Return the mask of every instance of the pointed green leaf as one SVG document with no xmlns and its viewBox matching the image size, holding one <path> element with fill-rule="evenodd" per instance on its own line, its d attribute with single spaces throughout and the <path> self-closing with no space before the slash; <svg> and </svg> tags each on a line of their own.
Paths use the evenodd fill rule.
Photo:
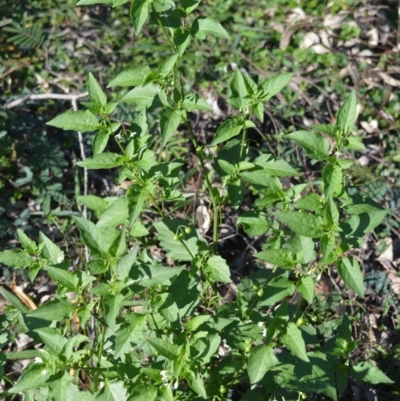
<svg viewBox="0 0 400 401">
<path fill-rule="evenodd" d="M 160 114 L 160 126 L 162 142 L 162 146 L 164 147 L 168 141 L 172 136 L 178 128 L 181 122 L 182 116 L 182 111 L 176 110 L 169 108 L 164 108 Z"/>
<path fill-rule="evenodd" d="M 107 98 L 100 86 L 95 78 L 92 73 L 89 73 L 88 82 L 88 91 L 91 102 L 95 103 L 99 103 L 104 106 L 107 102 Z"/>
<path fill-rule="evenodd" d="M 17 268 L 21 268 L 29 266 L 32 262 L 32 258 L 30 256 L 28 252 L 20 250 L 6 250 L 4 251 L 0 251 L 0 263 Z"/>
<path fill-rule="evenodd" d="M 314 238 L 318 238 L 322 236 L 324 232 L 323 222 L 321 217 L 305 212 L 301 212 L 290 211 L 286 212 L 278 212 L 274 214 L 277 219 L 288 226 L 291 230 L 300 235 L 307 237 Z"/>
<path fill-rule="evenodd" d="M 97 223 L 97 227 L 114 227 L 120 224 L 126 223 L 129 217 L 128 200 L 125 196 L 116 200 L 102 213 L 98 222 Z"/>
<path fill-rule="evenodd" d="M 323 170 L 322 177 L 324 184 L 324 191 L 325 197 L 332 196 L 337 193 L 341 191 L 343 175 L 342 170 L 339 166 L 335 166 L 331 164 L 327 164 Z"/>
<path fill-rule="evenodd" d="M 341 107 L 338 113 L 337 118 L 336 124 L 343 132 L 346 136 L 353 129 L 357 114 L 357 101 L 354 89 L 347 98 Z"/>
<path fill-rule="evenodd" d="M 124 385 L 123 381 L 111 382 L 106 380 L 104 386 L 99 394 L 95 397 L 95 401 L 127 401 L 129 397 L 128 398 L 127 390 Z"/>
<path fill-rule="evenodd" d="M 297 289 L 299 292 L 308 303 L 311 304 L 314 298 L 314 293 L 315 287 L 313 279 L 309 276 L 305 276 L 300 279 L 300 280 L 296 285 Z"/>
<path fill-rule="evenodd" d="M 18 229 L 17 232 L 19 240 L 21 244 L 26 251 L 30 253 L 34 253 L 36 252 L 38 248 L 35 242 L 30 239 L 21 229 Z"/>
<path fill-rule="evenodd" d="M 78 276 L 74 272 L 70 272 L 57 267 L 45 266 L 44 269 L 55 283 L 60 285 L 73 291 L 77 290 L 78 285 L 79 281 Z"/>
<path fill-rule="evenodd" d="M 123 355 L 130 352 L 132 348 L 132 342 L 137 334 L 142 333 L 146 328 L 145 319 L 146 315 L 134 314 L 130 314 L 125 317 L 125 322 L 121 326 L 116 335 L 114 353 L 114 357 L 118 359 Z"/>
<path fill-rule="evenodd" d="M 182 104 L 182 108 L 187 111 L 190 112 L 194 110 L 198 110 L 211 111 L 212 109 L 210 105 L 202 98 L 199 95 L 192 93 L 186 95 L 184 100 Z"/>
<path fill-rule="evenodd" d="M 238 110 L 240 110 L 250 104 L 250 100 L 248 91 L 243 74 L 241 73 L 239 69 L 236 69 L 233 75 L 232 80 L 230 84 L 230 89 L 231 93 L 229 97 L 228 102 L 230 105 Z"/>
<path fill-rule="evenodd" d="M 242 214 L 237 220 L 236 225 L 238 226 L 242 226 L 244 231 L 249 235 L 254 236 L 259 236 L 264 234 L 269 228 L 269 224 L 264 213 L 257 212 L 251 211 L 247 211 Z"/>
<path fill-rule="evenodd" d="M 364 296 L 364 285 L 363 276 L 359 265 L 357 260 L 353 257 L 346 257 L 338 262 L 337 267 L 339 273 L 341 277 L 347 286 L 358 294 L 362 299 Z"/>
<path fill-rule="evenodd" d="M 328 158 L 329 154 L 329 143 L 327 139 L 318 133 L 310 131 L 297 131 L 292 133 L 284 136 L 293 140 L 300 145 L 305 149 L 308 156 L 316 160 L 324 160 Z"/>
<path fill-rule="evenodd" d="M 263 168 L 268 174 L 272 176 L 281 177 L 298 176 L 299 174 L 296 170 L 291 167 L 289 163 L 288 163 L 282 159 L 277 159 L 279 160 L 272 160 L 265 162 L 257 162 L 257 159 L 254 163 L 259 166 Z"/>
<path fill-rule="evenodd" d="M 245 186 L 244 182 L 240 179 L 235 179 L 237 180 L 229 180 L 228 184 L 227 185 L 229 199 L 231 202 L 233 210 L 237 210 L 240 206 L 242 203 L 244 196 L 245 190 Z"/>
<path fill-rule="evenodd" d="M 27 314 L 27 316 L 32 317 L 38 318 L 49 321 L 55 321 L 70 317 L 71 313 L 74 311 L 75 307 L 71 302 L 65 299 L 58 300 L 56 299 L 42 305 L 37 309 Z"/>
<path fill-rule="evenodd" d="M 110 206 L 110 202 L 100 197 L 93 195 L 88 195 L 84 196 L 78 196 L 77 198 L 78 202 L 82 203 L 95 212 L 97 217 L 98 217 Z"/>
<path fill-rule="evenodd" d="M 106 153 L 97 154 L 84 160 L 77 163 L 78 166 L 83 167 L 90 169 L 108 169 L 116 167 L 122 165 L 124 161 L 124 157 L 120 155 L 106 152 Z"/>
<path fill-rule="evenodd" d="M 226 39 L 230 39 L 230 37 L 226 31 L 219 22 L 207 17 L 198 17 L 193 23 L 191 29 L 191 33 L 195 38 L 203 39 L 205 35 L 209 34 L 218 38 Z"/>
<path fill-rule="evenodd" d="M 276 266 L 280 266 L 284 268 L 290 268 L 294 267 L 295 263 L 293 255 L 291 251 L 283 249 L 267 249 L 269 250 L 262 251 L 255 254 L 254 255 L 255 258 L 268 262 Z"/>
<path fill-rule="evenodd" d="M 286 74 L 281 74 L 270 78 L 265 81 L 261 82 L 258 88 L 263 91 L 263 95 L 260 96 L 260 100 L 264 102 L 267 101 L 280 92 L 288 83 L 294 74 L 292 73 L 284 73 Z"/>
<path fill-rule="evenodd" d="M 19 393 L 24 392 L 28 390 L 37 388 L 44 387 L 46 382 L 52 373 L 46 366 L 46 364 L 42 363 L 30 363 L 22 372 L 22 374 L 15 385 L 8 391 L 11 393 Z"/>
<path fill-rule="evenodd" d="M 131 17 L 135 30 L 135 35 L 138 36 L 142 28 L 148 17 L 150 4 L 152 3 L 152 0 L 132 0 L 130 12 Z"/>
<path fill-rule="evenodd" d="M 322 201 L 321 195 L 314 193 L 305 196 L 300 199 L 294 204 L 296 208 L 310 210 L 310 211 L 314 211 L 320 209 L 323 204 Z"/>
<path fill-rule="evenodd" d="M 10 304 L 17 310 L 23 313 L 25 313 L 29 311 L 29 309 L 23 304 L 19 298 L 2 286 L 0 286 L 0 295 L 2 295 L 6 301 Z"/>
<path fill-rule="evenodd" d="M 260 381 L 270 369 L 277 365 L 279 362 L 273 350 L 270 346 L 260 345 L 253 349 L 249 358 L 247 366 L 247 369 L 251 384 L 254 384 Z"/>
<path fill-rule="evenodd" d="M 232 282 L 229 266 L 227 264 L 226 260 L 219 256 L 215 255 L 208 259 L 205 269 L 205 273 L 212 279 L 218 282 L 227 283 Z"/>
<path fill-rule="evenodd" d="M 306 353 L 306 348 L 304 340 L 301 331 L 293 322 L 288 323 L 286 333 L 280 336 L 281 342 L 291 351 L 293 355 L 297 356 L 300 359 L 306 362 L 309 362 L 309 359 Z"/>
<path fill-rule="evenodd" d="M 179 347 L 176 345 L 168 341 L 160 339 L 160 338 L 151 337 L 146 340 L 161 354 L 161 355 L 170 360 L 175 360 L 179 358 Z"/>
<path fill-rule="evenodd" d="M 148 66 L 141 66 L 139 67 L 133 68 L 123 71 L 116 76 L 108 85 L 108 87 L 113 87 L 120 86 L 122 87 L 143 85 L 148 75 L 151 70 Z"/>
<path fill-rule="evenodd" d="M 190 387 L 200 396 L 205 399 L 207 399 L 207 393 L 202 379 L 198 372 L 193 370 L 189 372 L 188 372 L 186 376 L 185 377 Z"/>
<path fill-rule="evenodd" d="M 361 362 L 351 368 L 352 372 L 351 371 L 352 376 L 357 380 L 366 382 L 372 384 L 376 384 L 383 383 L 392 384 L 395 382 L 385 375 L 380 369 L 373 365 L 369 362 Z"/>
<path fill-rule="evenodd" d="M 182 27 L 180 27 L 174 30 L 174 32 L 173 41 L 177 49 L 179 55 L 181 58 L 190 43 L 191 41 L 191 37 L 190 32 L 189 30 Z"/>
<path fill-rule="evenodd" d="M 54 264 L 58 264 L 62 262 L 64 259 L 64 252 L 55 244 L 47 237 L 41 232 L 39 234 L 39 242 L 42 246 L 41 251 L 42 256 L 48 259 L 50 263 Z"/>
<path fill-rule="evenodd" d="M 213 146 L 219 144 L 228 140 L 238 135 L 242 131 L 243 125 L 238 118 L 234 118 L 230 119 L 227 119 L 219 126 L 215 135 L 211 143 Z"/>
<path fill-rule="evenodd" d="M 73 111 L 64 113 L 56 117 L 46 124 L 52 126 L 66 130 L 70 130 L 82 132 L 94 131 L 102 127 L 99 123 L 95 115 L 88 110 L 84 111 L 80 110 L 81 111 Z"/>
<path fill-rule="evenodd" d="M 150 108 L 159 107 L 163 105 L 159 97 L 162 96 L 161 89 L 155 84 L 151 83 L 151 84 L 144 86 L 138 86 L 126 94 L 121 100 L 123 102 L 134 105 L 137 111 L 141 111 Z"/>
<path fill-rule="evenodd" d="M 106 147 L 110 136 L 110 133 L 106 131 L 102 130 L 99 130 L 95 135 L 93 139 L 92 146 L 92 150 L 94 155 L 102 153 Z"/>
<path fill-rule="evenodd" d="M 164 60 L 161 64 L 158 69 L 158 73 L 162 76 L 166 78 L 169 74 L 173 69 L 179 57 L 179 55 L 177 54 L 173 54 L 173 55 Z"/>
</svg>

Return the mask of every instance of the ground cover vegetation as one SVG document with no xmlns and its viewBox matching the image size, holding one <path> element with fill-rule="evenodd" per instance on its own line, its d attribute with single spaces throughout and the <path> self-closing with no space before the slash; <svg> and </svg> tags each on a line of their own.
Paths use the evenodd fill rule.
<svg viewBox="0 0 400 401">
<path fill-rule="evenodd" d="M 0 35 L 3 102 L 0 159 L 2 265 L 0 355 L 2 398 L 34 400 L 340 400 L 399 399 L 398 293 L 399 285 L 396 269 L 398 232 L 398 85 L 396 11 L 392 3 L 327 2 L 230 2 L 131 0 L 62 2 L 34 0 L 6 6 Z"/>
</svg>

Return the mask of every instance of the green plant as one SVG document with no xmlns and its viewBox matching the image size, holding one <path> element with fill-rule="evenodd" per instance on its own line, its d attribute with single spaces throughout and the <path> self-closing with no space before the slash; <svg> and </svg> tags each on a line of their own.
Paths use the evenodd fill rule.
<svg viewBox="0 0 400 401">
<path fill-rule="evenodd" d="M 237 68 L 231 79 L 228 102 L 234 113 L 219 126 L 210 144 L 198 142 L 189 113 L 211 110 L 207 102 L 194 92 L 186 92 L 182 64 L 190 43 L 210 35 L 221 40 L 230 40 L 229 35 L 218 21 L 197 14 L 200 1 L 181 0 L 179 8 L 174 2 L 132 0 L 130 12 L 137 36 L 147 19 L 163 33 L 173 53 L 155 68 L 144 65 L 120 73 L 108 86 L 134 87 L 119 101 L 134 107 L 135 117 L 128 127 L 113 118 L 118 102 L 110 102 L 92 73 L 88 77 L 89 102 L 81 103 L 88 109 L 61 114 L 47 124 L 66 130 L 95 133 L 92 146 L 93 155 L 77 165 L 89 169 L 119 169 L 119 182 L 132 181 L 124 196 L 104 198 L 92 195 L 79 196 L 78 201 L 93 211 L 97 223 L 78 217 L 73 217 L 86 251 L 81 269 L 77 269 L 59 247 L 41 232 L 38 245 L 19 230 L 18 235 L 23 249 L 0 251 L 0 263 L 17 268 L 27 268 L 31 281 L 43 269 L 57 285 L 57 293 L 53 300 L 30 312 L 16 297 L 5 289 L 0 290 L 13 306 L 0 320 L 3 328 L 13 327 L 14 331 L 4 332 L 0 339 L 5 345 L 16 332 L 25 332 L 43 347 L 9 354 L 1 359 L 36 358 L 25 369 L 16 383 L 4 376 L 9 386 L 3 397 L 22 392 L 28 400 L 66 400 L 75 397 L 85 400 L 147 400 L 244 399 L 248 398 L 298 400 L 316 395 L 337 401 L 345 391 L 349 377 L 374 384 L 393 382 L 370 362 L 356 362 L 352 357 L 359 343 L 352 338 L 351 322 L 347 314 L 336 320 L 336 333 L 320 341 L 317 335 L 318 313 L 311 308 L 315 297 L 315 284 L 324 273 L 339 274 L 346 285 L 360 298 L 364 297 L 363 275 L 352 250 L 361 246 L 364 237 L 383 221 L 387 212 L 370 199 L 348 193 L 348 170 L 353 162 L 342 157 L 348 149 L 361 149 L 361 139 L 352 135 L 356 113 L 356 97 L 353 91 L 340 108 L 335 125 L 315 125 L 312 130 L 295 131 L 280 137 L 298 144 L 310 161 L 322 171 L 319 178 L 309 182 L 285 160 L 252 148 L 247 135 L 255 120 L 264 121 L 264 104 L 286 87 L 293 74 L 285 73 L 257 82 Z M 207 241 L 190 218 L 177 218 L 178 214 L 193 198 L 187 196 L 182 177 L 190 169 L 177 146 L 168 162 L 157 156 L 173 142 L 176 130 L 185 132 L 197 157 L 201 184 L 198 189 L 203 202 L 210 200 L 212 240 Z M 261 250 L 255 253 L 251 272 L 241 279 L 218 252 L 221 222 L 228 218 L 228 205 L 240 214 L 236 225 L 248 235 L 263 238 Z M 220 293 L 224 286 L 235 292 L 235 299 L 229 304 Z M 150 119 L 155 109 L 159 115 L 159 135 Z M 296 185 L 284 187 L 282 178 L 297 177 Z M 240 209 L 248 193 L 252 201 L 247 211 Z M 301 302 L 293 303 L 288 299 L 296 293 L 301 295 Z M 127 0 L 104 1 L 117 7 Z M 79 5 L 99 3 L 95 0 L 80 0 Z M 159 249 L 158 256 L 150 254 L 155 243 Z M 110 140 L 114 141 L 118 151 L 111 151 Z M 69 292 L 76 294 L 72 302 L 68 296 Z"/>
</svg>

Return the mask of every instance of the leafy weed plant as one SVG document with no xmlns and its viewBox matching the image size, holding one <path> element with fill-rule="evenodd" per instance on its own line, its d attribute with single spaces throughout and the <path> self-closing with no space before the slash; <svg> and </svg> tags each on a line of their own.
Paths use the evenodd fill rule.
<svg viewBox="0 0 400 401">
<path fill-rule="evenodd" d="M 76 268 L 60 248 L 42 233 L 37 244 L 19 230 L 18 235 L 23 249 L 0 251 L 0 263 L 17 268 L 26 268 L 31 280 L 43 269 L 57 285 L 57 293 L 52 300 L 30 312 L 13 294 L 2 288 L 2 293 L 13 306 L 0 319 L 4 330 L 0 340 L 6 345 L 15 333 L 24 332 L 40 346 L 35 349 L 10 353 L 0 358 L 2 365 L 8 359 L 32 358 L 16 382 L 3 375 L 8 390 L 1 396 L 11 398 L 22 392 L 26 400 L 157 400 L 236 399 L 297 400 L 311 398 L 338 400 L 346 390 L 349 378 L 374 384 L 393 382 L 370 362 L 355 362 L 352 357 L 359 343 L 353 340 L 350 319 L 346 313 L 338 319 L 338 332 L 327 341 L 321 341 L 316 334 L 317 317 L 310 306 L 315 298 L 315 286 L 323 273 L 337 272 L 348 287 L 362 299 L 364 295 L 363 274 L 352 251 L 362 245 L 363 237 L 383 221 L 387 212 L 370 199 L 348 194 L 346 172 L 353 162 L 344 158 L 347 149 L 358 149 L 361 139 L 352 135 L 356 117 L 356 94 L 351 92 L 338 112 L 336 125 L 321 125 L 281 136 L 296 143 L 322 172 L 320 178 L 311 183 L 286 161 L 251 149 L 246 132 L 264 118 L 264 104 L 286 86 L 293 74 L 285 73 L 257 82 L 238 69 L 232 74 L 228 103 L 235 112 L 218 127 L 210 144 L 199 144 L 190 117 L 191 112 L 210 112 L 210 105 L 195 92 L 186 93 L 181 66 L 191 42 L 201 40 L 210 35 L 220 40 L 230 40 L 229 35 L 218 21 L 200 15 L 200 0 L 181 0 L 179 5 L 172 1 L 132 0 L 130 12 L 137 36 L 148 19 L 160 30 L 171 49 L 171 55 L 156 68 L 141 65 L 120 73 L 107 86 L 132 88 L 120 101 L 135 109 L 134 121 L 123 125 L 114 118 L 118 102 L 108 102 L 106 95 L 92 74 L 88 78 L 89 102 L 81 103 L 87 109 L 61 114 L 47 124 L 66 130 L 95 133 L 92 156 L 77 164 L 86 169 L 119 169 L 119 182 L 130 181 L 124 196 L 102 198 L 94 195 L 80 196 L 78 201 L 94 212 L 96 223 L 81 217 L 73 217 L 86 251 L 83 269 Z M 240 279 L 218 252 L 220 229 L 227 205 L 239 214 L 236 225 L 248 235 L 262 238 L 262 249 L 253 255 L 254 263 L 249 275 Z M 177 141 L 174 137 L 177 130 L 185 132 L 197 157 L 201 181 L 200 191 L 202 222 L 177 217 L 179 211 L 196 200 L 186 196 L 182 183 L 191 166 L 184 159 L 187 147 L 176 146 L 169 162 L 162 161 L 161 151 Z M 150 131 L 149 113 L 156 110 L 159 116 L 159 132 Z M 246 194 L 253 194 L 251 208 L 245 211 L 241 208 Z M 285 188 L 282 178 L 297 177 L 298 184 Z M 233 300 L 228 301 L 220 292 L 225 288 L 234 293 Z M 128 0 L 99 1 L 120 7 Z M 119 152 L 107 151 L 109 141 L 114 141 Z M 206 240 L 207 220 L 211 223 L 211 239 Z M 97 0 L 81 0 L 78 5 L 96 4 Z M 155 243 L 158 247 L 158 258 L 150 251 Z M 298 293 L 302 301 L 290 302 Z"/>
</svg>

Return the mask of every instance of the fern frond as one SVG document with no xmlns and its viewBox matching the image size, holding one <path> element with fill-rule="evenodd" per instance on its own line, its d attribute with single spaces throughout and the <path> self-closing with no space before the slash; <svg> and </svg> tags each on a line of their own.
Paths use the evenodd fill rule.
<svg viewBox="0 0 400 401">
<path fill-rule="evenodd" d="M 13 27 L 5 27 L 3 30 L 14 34 L 7 39 L 7 42 L 19 47 L 23 49 L 32 49 L 38 47 L 40 47 L 45 39 L 44 31 L 40 27 L 39 25 L 33 25 L 32 27 L 26 28 L 21 27 L 18 23 L 13 23 Z"/>
</svg>

